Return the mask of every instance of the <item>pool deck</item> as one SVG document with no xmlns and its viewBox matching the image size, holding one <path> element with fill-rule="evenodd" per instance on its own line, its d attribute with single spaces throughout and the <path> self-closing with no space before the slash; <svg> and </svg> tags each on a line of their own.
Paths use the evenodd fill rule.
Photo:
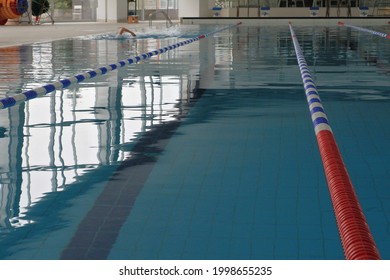
<svg viewBox="0 0 390 280">
<path fill-rule="evenodd" d="M 79 23 L 43 23 L 39 25 L 31 25 L 25 24 L 0 26 L 0 47 L 6 47 L 27 44 L 44 42 L 87 35 L 91 35 L 112 32 L 117 32 L 120 27 L 124 26 L 132 30 L 136 30 L 148 26 L 149 22 L 141 22 L 137 24 L 117 23 Z"/>
</svg>

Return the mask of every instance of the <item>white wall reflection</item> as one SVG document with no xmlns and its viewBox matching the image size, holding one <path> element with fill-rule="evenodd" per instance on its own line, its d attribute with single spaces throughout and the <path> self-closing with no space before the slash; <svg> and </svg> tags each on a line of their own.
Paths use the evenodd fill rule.
<svg viewBox="0 0 390 280">
<path fill-rule="evenodd" d="M 87 172 L 109 165 L 116 164 L 129 156 L 129 152 L 140 134 L 151 129 L 156 125 L 173 120 L 180 110 L 178 103 L 186 102 L 195 88 L 197 75 L 188 75 L 191 71 L 196 73 L 199 64 L 195 56 L 188 62 L 180 61 L 180 53 L 172 52 L 147 62 L 111 73 L 105 77 L 37 99 L 0 111 L 0 157 L 0 231 L 32 222 L 25 215 L 30 207 L 35 205 L 48 193 L 64 190 L 79 180 Z M 80 65 L 101 66 L 116 62 L 129 55 L 123 51 L 124 42 L 99 40 L 95 41 L 65 40 L 62 44 L 58 42 L 47 43 L 22 48 L 18 50 L 30 60 L 32 64 L 25 65 L 19 61 L 10 76 L 19 76 L 20 91 L 62 78 L 80 73 Z M 157 40 L 151 43 L 144 40 L 127 47 L 129 52 L 133 50 L 155 49 Z M 1 97 L 15 94 L 14 83 L 2 88 L 0 92 Z M 0 72 L 7 66 L 0 62 Z M 0 84 L 4 86 L 4 79 L 0 76 Z M 173 69 L 171 64 L 177 64 L 181 66 Z"/>
</svg>

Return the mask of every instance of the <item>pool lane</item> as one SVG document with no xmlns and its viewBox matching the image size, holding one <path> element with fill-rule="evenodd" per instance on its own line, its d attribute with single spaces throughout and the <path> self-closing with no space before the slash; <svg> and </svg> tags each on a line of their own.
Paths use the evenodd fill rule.
<svg viewBox="0 0 390 280">
<path fill-rule="evenodd" d="M 147 132 L 143 134 L 132 149 L 127 159 L 124 160 L 109 180 L 91 208 L 78 226 L 76 231 L 67 246 L 61 253 L 61 259 L 75 259 L 79 260 L 84 259 L 106 259 L 114 243 L 118 236 L 120 230 L 133 209 L 134 204 L 146 181 L 154 167 L 155 163 L 163 152 L 166 145 L 181 123 L 181 119 L 186 115 L 191 103 L 187 105 L 183 104 L 181 114 L 176 116 L 177 120 L 157 125 Z M 193 102 L 202 95 L 200 90 Z"/>
<path fill-rule="evenodd" d="M 145 183 L 109 255 L 108 259 L 343 259 L 343 254 L 316 145 L 301 92 L 297 85 L 297 89 L 282 92 L 271 89 L 253 90 L 206 90 L 169 142 Z"/>
</svg>

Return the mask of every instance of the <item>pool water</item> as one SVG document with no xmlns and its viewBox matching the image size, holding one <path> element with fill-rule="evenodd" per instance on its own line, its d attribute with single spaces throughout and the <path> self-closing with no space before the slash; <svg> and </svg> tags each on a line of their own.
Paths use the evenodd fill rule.
<svg viewBox="0 0 390 280">
<path fill-rule="evenodd" d="M 288 26 L 239 26 L 217 33 L 213 36 L 61 91 L 0 111 L 0 259 L 343 259 L 344 256 Z M 388 40 L 337 26 L 297 27 L 295 31 L 316 84 L 346 166 L 382 258 L 390 260 L 390 114 L 390 49 Z M 138 33 L 136 38 L 116 38 L 113 33 L 0 49 L 0 97 L 11 96 L 32 88 L 182 41 L 221 28 L 217 26 L 178 26 L 173 29 L 147 30 Z M 376 30 L 389 33 L 389 27 L 375 26 Z"/>
</svg>

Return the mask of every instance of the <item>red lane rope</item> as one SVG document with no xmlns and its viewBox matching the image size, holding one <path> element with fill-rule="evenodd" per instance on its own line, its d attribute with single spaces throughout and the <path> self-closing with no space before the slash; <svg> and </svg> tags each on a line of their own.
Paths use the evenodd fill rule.
<svg viewBox="0 0 390 280">
<path fill-rule="evenodd" d="M 331 131 L 323 130 L 317 134 L 317 139 L 327 181 L 340 234 L 345 254 L 346 259 L 351 260 L 366 259 L 380 259 L 380 256 L 362 210 L 353 186 L 346 169 L 333 134 Z"/>
<path fill-rule="evenodd" d="M 291 24 L 289 26 L 306 94 L 307 100 L 309 106 L 324 169 L 339 231 L 340 236 L 346 259 L 351 260 L 357 260 L 362 259 L 367 260 L 376 259 L 380 259 L 380 256 L 354 189 L 346 169 L 323 107 L 315 85 L 309 70 L 305 59 Z"/>
</svg>

